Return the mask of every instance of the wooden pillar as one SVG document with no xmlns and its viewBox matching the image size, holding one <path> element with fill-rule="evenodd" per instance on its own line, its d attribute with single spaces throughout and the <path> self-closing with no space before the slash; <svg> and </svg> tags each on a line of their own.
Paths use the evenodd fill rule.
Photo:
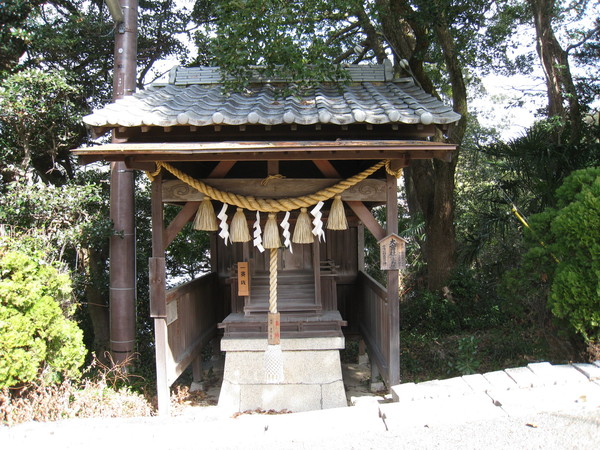
<svg viewBox="0 0 600 450">
<path fill-rule="evenodd" d="M 152 182 L 151 204 L 152 208 L 152 255 L 149 266 L 150 275 L 150 314 L 154 318 L 157 386 L 157 394 L 159 415 L 170 415 L 170 395 L 167 366 L 168 342 L 166 305 L 166 274 L 164 232 L 164 223 L 162 197 L 162 177 L 159 173 Z"/>
<path fill-rule="evenodd" d="M 359 271 L 365 271 L 365 227 L 362 221 L 359 221 L 357 228 L 357 265 Z"/>
<path fill-rule="evenodd" d="M 400 338 L 399 319 L 398 270 L 391 270 L 387 272 L 387 290 L 388 312 L 387 320 L 389 321 L 389 353 L 388 358 L 389 364 L 388 372 L 389 388 L 400 383 Z M 387 207 L 386 228 L 387 236 L 393 233 L 398 234 L 398 211 L 397 188 L 397 180 L 394 176 L 387 174 Z"/>
</svg>

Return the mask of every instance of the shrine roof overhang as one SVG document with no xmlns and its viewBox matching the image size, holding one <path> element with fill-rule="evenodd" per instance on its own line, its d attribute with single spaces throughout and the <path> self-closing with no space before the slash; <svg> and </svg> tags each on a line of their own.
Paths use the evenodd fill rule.
<svg viewBox="0 0 600 450">
<path fill-rule="evenodd" d="M 79 157 L 81 163 L 85 164 L 97 161 L 124 161 L 129 167 L 148 170 L 148 164 L 157 161 L 220 161 L 224 160 L 237 161 L 254 160 L 373 160 L 380 159 L 403 160 L 407 163 L 411 160 L 434 158 L 449 161 L 456 146 L 452 144 L 427 141 L 409 140 L 338 140 L 334 141 L 265 141 L 243 142 L 200 142 L 178 143 L 114 143 L 76 149 L 72 152 Z"/>
<path fill-rule="evenodd" d="M 145 129 L 200 128 L 262 126 L 267 128 L 282 126 L 327 126 L 348 127 L 382 125 L 420 127 L 433 125 L 443 129 L 462 117 L 437 98 L 425 92 L 411 76 L 398 77 L 394 74 L 389 62 L 381 65 L 354 65 L 346 68 L 350 78 L 346 83 L 316 83 L 313 87 L 294 94 L 283 94 L 282 87 L 290 87 L 294 84 L 280 80 L 257 79 L 243 92 L 224 92 L 219 69 L 210 67 L 190 68 L 174 67 L 168 83 L 153 84 L 135 94 L 116 100 L 82 119 L 98 136 L 112 129 L 137 128 Z"/>
</svg>

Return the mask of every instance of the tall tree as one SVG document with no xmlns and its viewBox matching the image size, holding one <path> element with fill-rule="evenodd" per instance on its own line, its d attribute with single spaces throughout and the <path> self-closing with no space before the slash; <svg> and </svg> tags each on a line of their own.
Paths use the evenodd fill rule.
<svg viewBox="0 0 600 450">
<path fill-rule="evenodd" d="M 568 51 L 563 49 L 554 32 L 554 22 L 559 12 L 556 0 L 527 0 L 535 28 L 536 34 L 536 49 L 545 74 L 548 102 L 548 117 L 557 118 L 563 122 L 568 122 L 571 128 L 570 141 L 577 142 L 581 132 L 581 114 L 578 93 L 575 87 L 570 67 Z"/>
<path fill-rule="evenodd" d="M 319 81 L 334 77 L 337 73 L 331 63 L 368 61 L 382 62 L 384 58 L 391 57 L 399 71 L 403 60 L 407 61 L 413 75 L 427 92 L 451 100 L 455 110 L 463 115 L 462 120 L 452 126 L 446 137 L 439 134 L 436 138 L 460 145 L 464 137 L 468 112 L 467 84 L 475 82 L 468 70 L 484 66 L 493 67 L 502 61 L 503 39 L 511 32 L 511 22 L 499 24 L 501 16 L 490 14 L 505 7 L 505 2 L 478 0 L 474 2 L 386 0 L 370 2 L 355 0 L 338 0 L 327 2 L 319 0 L 297 1 L 221 0 L 214 2 L 197 1 L 194 15 L 215 35 L 213 59 L 228 73 L 239 79 L 247 79 L 249 65 L 264 64 L 269 72 L 283 66 L 287 75 L 295 79 Z M 413 163 L 405 174 L 412 214 L 422 214 L 426 224 L 427 239 L 425 249 L 430 289 L 438 289 L 445 285 L 454 265 L 455 243 L 453 221 L 454 175 L 459 153 L 450 162 L 434 161 Z M 199 40 L 205 49 L 207 32 Z"/>
<path fill-rule="evenodd" d="M 9 203 L 0 205 L 3 224 L 45 229 L 45 214 L 32 206 L 42 206 L 27 202 L 28 193 L 39 191 L 59 194 L 67 186 L 75 192 L 87 192 L 91 185 L 104 195 L 86 204 L 87 211 L 81 211 L 82 215 L 97 217 L 107 201 L 102 174 L 81 174 L 69 150 L 87 142 L 89 138 L 80 117 L 111 98 L 113 58 L 113 36 L 116 31 L 103 0 L 55 0 L 41 1 L 5 0 L 0 3 L 0 151 L 0 188 L 5 195 L 14 195 L 16 205 L 29 204 L 30 220 L 18 223 L 19 217 Z M 94 348 L 101 357 L 106 347 L 108 336 L 108 312 L 106 284 L 108 249 L 108 235 L 102 222 L 88 220 L 92 234 L 76 233 L 78 228 L 65 222 L 66 230 L 74 233 L 67 246 L 59 242 L 57 253 L 77 273 L 86 275 L 79 285 L 78 298 L 88 314 L 94 333 Z M 189 15 L 172 0 L 140 1 L 139 73 L 137 82 L 142 85 L 160 72 L 155 67 L 158 61 L 166 57 L 186 58 L 186 52 L 181 37 L 188 32 Z M 145 283 L 139 282 L 140 310 L 147 299 Z M 68 209 L 72 203 L 64 200 L 64 207 Z M 145 323 L 140 329 L 147 331 L 150 327 Z M 33 182 L 47 184 L 32 186 Z M 140 268 L 146 262 L 139 260 Z"/>
</svg>

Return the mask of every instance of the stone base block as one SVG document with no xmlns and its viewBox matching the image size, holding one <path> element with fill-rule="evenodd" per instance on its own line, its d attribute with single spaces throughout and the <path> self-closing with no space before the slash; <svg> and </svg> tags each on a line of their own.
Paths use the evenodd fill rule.
<svg viewBox="0 0 600 450">
<path fill-rule="evenodd" d="M 284 376 L 283 382 L 276 384 L 266 383 L 264 350 L 266 346 L 266 340 L 223 338 L 222 347 L 226 352 L 223 382 L 219 399 L 219 406 L 232 411 L 262 410 L 289 411 L 297 412 L 348 406 L 343 383 L 339 351 L 344 345 L 343 338 L 303 338 L 282 340 Z"/>
</svg>

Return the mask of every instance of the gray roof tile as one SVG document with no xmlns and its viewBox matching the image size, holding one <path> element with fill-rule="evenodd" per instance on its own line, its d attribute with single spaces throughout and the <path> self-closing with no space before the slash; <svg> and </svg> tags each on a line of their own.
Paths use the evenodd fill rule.
<svg viewBox="0 0 600 450">
<path fill-rule="evenodd" d="M 306 125 L 325 123 L 344 125 L 355 123 L 381 124 L 392 123 L 419 124 L 447 124 L 460 120 L 460 115 L 434 97 L 426 93 L 409 78 L 392 79 L 389 65 L 376 66 L 354 66 L 349 69 L 353 81 L 341 88 L 332 84 L 322 84 L 300 96 L 280 97 L 279 91 L 267 82 L 253 83 L 246 93 L 223 94 L 218 68 L 175 68 L 171 73 L 171 83 L 164 85 L 153 85 L 130 96 L 120 99 L 85 117 L 84 122 L 91 126 L 100 127 L 170 126 L 185 125 L 197 126 L 262 124 L 267 125 L 291 124 Z"/>
</svg>

